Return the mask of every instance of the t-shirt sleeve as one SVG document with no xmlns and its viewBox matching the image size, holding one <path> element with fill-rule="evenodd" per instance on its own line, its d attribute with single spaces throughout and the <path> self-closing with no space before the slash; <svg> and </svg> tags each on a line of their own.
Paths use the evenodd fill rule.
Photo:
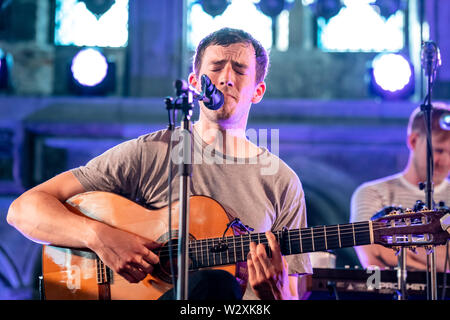
<svg viewBox="0 0 450 320">
<path fill-rule="evenodd" d="M 133 139 L 122 143 L 110 149 L 89 161 L 86 165 L 75 168 L 71 170 L 76 177 L 87 191 L 104 191 L 111 192 L 122 195 L 128 198 L 135 198 L 139 189 L 139 180 L 141 149 L 137 139 Z"/>
<path fill-rule="evenodd" d="M 273 227 L 273 231 L 280 230 L 284 227 L 288 229 L 299 229 L 307 227 L 307 222 L 305 198 L 302 186 L 300 181 L 296 174 L 292 174 L 280 200 L 280 212 L 279 217 Z M 301 274 L 312 274 L 312 268 L 308 252 L 303 254 L 288 255 L 284 257 L 288 263 L 289 267 L 288 271 L 290 275 Z"/>
</svg>

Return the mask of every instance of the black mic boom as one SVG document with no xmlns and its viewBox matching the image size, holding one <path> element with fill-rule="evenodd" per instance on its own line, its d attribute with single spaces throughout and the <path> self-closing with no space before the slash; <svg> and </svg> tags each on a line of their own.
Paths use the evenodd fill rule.
<svg viewBox="0 0 450 320">
<path fill-rule="evenodd" d="M 212 110 L 216 110 L 222 107 L 224 103 L 224 96 L 222 92 L 216 88 L 216 87 L 211 81 L 207 75 L 203 74 L 201 77 L 202 91 L 203 95 L 208 99 L 203 99 L 204 104 L 207 108 Z"/>
</svg>

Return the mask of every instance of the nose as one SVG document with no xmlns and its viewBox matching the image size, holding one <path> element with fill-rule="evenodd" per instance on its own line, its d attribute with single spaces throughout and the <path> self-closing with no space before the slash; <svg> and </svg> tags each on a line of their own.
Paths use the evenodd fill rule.
<svg viewBox="0 0 450 320">
<path fill-rule="evenodd" d="M 227 86 L 231 87 L 233 86 L 233 82 L 230 80 L 222 80 L 224 81 L 220 81 L 220 85 L 223 86 Z"/>
<path fill-rule="evenodd" d="M 231 66 L 228 65 L 224 67 L 220 76 L 219 82 L 220 86 L 224 86 L 233 87 L 234 85 L 233 76 L 233 72 Z"/>
</svg>

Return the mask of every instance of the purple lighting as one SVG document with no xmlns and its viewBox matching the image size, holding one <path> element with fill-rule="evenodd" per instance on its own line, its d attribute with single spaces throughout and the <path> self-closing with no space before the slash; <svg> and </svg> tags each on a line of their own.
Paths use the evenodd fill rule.
<svg viewBox="0 0 450 320">
<path fill-rule="evenodd" d="M 440 119 L 440 125 L 443 130 L 450 130 L 450 113 L 446 113 L 448 114 L 443 114 Z"/>
<path fill-rule="evenodd" d="M 107 61 L 105 57 L 101 52 L 96 49 L 88 48 L 89 49 L 84 49 L 77 53 L 77 55 L 73 58 L 71 68 L 72 73 L 75 80 L 82 85 L 92 87 L 97 85 L 102 82 L 105 78 L 107 74 L 108 69 L 108 65 Z"/>
<path fill-rule="evenodd" d="M 371 81 L 372 89 L 377 94 L 385 98 L 403 98 L 412 93 L 414 86 L 414 75 L 411 63 L 402 55 L 391 53 L 383 53 L 376 56 L 372 62 L 371 75 Z"/>
</svg>

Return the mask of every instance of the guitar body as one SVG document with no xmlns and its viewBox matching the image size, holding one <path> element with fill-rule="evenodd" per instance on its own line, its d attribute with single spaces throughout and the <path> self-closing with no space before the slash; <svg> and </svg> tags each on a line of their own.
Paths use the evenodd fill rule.
<svg viewBox="0 0 450 320">
<path fill-rule="evenodd" d="M 169 261 L 159 263 L 162 268 L 155 268 L 155 274 L 150 274 L 144 279 L 138 283 L 130 283 L 125 279 L 105 266 L 92 251 L 71 249 L 51 246 L 43 246 L 43 267 L 44 289 L 46 299 L 70 300 L 77 299 L 89 300 L 118 299 L 148 300 L 157 299 L 165 292 L 172 288 L 170 276 L 167 272 Z M 167 245 L 168 237 L 168 208 L 157 210 L 149 210 L 123 197 L 110 193 L 97 191 L 80 194 L 73 197 L 66 202 L 66 207 L 73 212 L 102 222 L 112 226 Z M 204 239 L 222 236 L 230 219 L 221 205 L 212 199 L 204 196 L 194 196 L 190 198 L 189 231 L 191 238 Z M 245 282 L 245 271 L 241 264 L 232 264 L 214 268 L 228 271 L 235 276 Z M 172 237 L 178 233 L 179 211 L 178 203 L 174 203 L 172 207 Z M 231 227 L 225 235 L 234 235 Z M 243 271 L 244 277 L 237 273 Z M 174 258 L 178 254 L 174 249 Z M 169 277 L 160 277 L 165 274 Z"/>
</svg>

